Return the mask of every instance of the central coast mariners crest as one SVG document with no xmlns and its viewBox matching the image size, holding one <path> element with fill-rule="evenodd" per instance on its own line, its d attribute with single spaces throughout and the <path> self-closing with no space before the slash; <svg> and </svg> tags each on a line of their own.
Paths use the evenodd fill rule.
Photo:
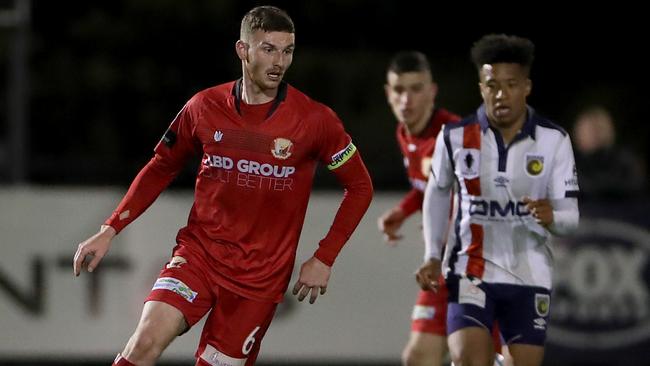
<svg viewBox="0 0 650 366">
<path fill-rule="evenodd" d="M 549 314 L 550 304 L 550 296 L 547 294 L 537 294 L 539 293 L 535 294 L 535 309 L 538 316 L 544 317 L 548 315 Z"/>
<path fill-rule="evenodd" d="M 293 143 L 289 140 L 285 138 L 277 138 L 273 140 L 271 152 L 274 157 L 279 159 L 284 160 L 288 158 L 292 155 L 293 147 Z"/>
<path fill-rule="evenodd" d="M 532 177 L 536 177 L 542 174 L 544 167 L 544 156 L 531 154 L 526 154 L 525 165 L 525 169 L 527 174 Z"/>
</svg>

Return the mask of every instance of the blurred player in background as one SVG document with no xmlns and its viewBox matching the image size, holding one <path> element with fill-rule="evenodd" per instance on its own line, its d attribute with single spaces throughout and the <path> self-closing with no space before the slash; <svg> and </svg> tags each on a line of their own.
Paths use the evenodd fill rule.
<svg viewBox="0 0 650 366">
<path fill-rule="evenodd" d="M 404 51 L 398 53 L 392 58 L 387 71 L 385 89 L 387 100 L 397 121 L 396 137 L 403 156 L 404 163 L 412 188 L 398 204 L 383 214 L 378 220 L 379 229 L 384 235 L 385 240 L 392 246 L 403 237 L 399 233 L 399 229 L 407 218 L 422 208 L 422 202 L 428 176 L 430 171 L 431 157 L 436 143 L 435 139 L 443 124 L 459 121 L 459 116 L 434 105 L 438 87 L 433 78 L 429 61 L 423 53 L 415 51 Z M 441 365 L 446 354 L 446 318 L 447 296 L 446 289 L 443 284 L 437 293 L 423 290 L 419 292 L 412 315 L 411 335 L 402 355 L 403 364 L 411 366 L 424 365 L 436 366 Z"/>
<path fill-rule="evenodd" d="M 288 286 L 317 163 L 324 163 L 346 190 L 331 228 L 312 257 L 303 263 L 293 292 L 301 301 L 308 295 L 312 304 L 319 294 L 325 293 L 335 258 L 360 221 L 372 199 L 372 183 L 360 156 L 338 117 L 331 109 L 311 99 L 282 80 L 292 61 L 295 46 L 293 22 L 283 10 L 269 6 L 252 8 L 242 19 L 240 38 L 234 47 L 242 65 L 242 76 L 239 80 L 203 90 L 190 99 L 176 117 L 156 148 L 154 157 L 140 172 L 115 211 L 96 234 L 80 244 L 74 258 L 74 274 L 78 275 L 84 265 L 91 273 L 109 250 L 113 237 L 145 211 L 191 158 L 201 158 L 195 186 L 195 200 L 186 226 L 179 231 L 170 260 L 162 270 L 147 299 L 137 329 L 113 365 L 152 365 L 175 337 L 185 332 L 209 312 L 196 354 L 198 365 L 253 365 L 276 308 Z"/>
<path fill-rule="evenodd" d="M 446 125 L 438 136 L 432 163 L 432 172 L 426 188 L 423 209 L 423 222 L 426 247 L 425 262 L 416 275 L 421 286 L 435 290 L 440 286 L 441 260 L 447 238 L 442 266 L 449 295 L 447 322 L 449 350 L 455 365 L 490 365 L 494 356 L 490 332 L 496 319 L 512 357 L 511 364 L 518 366 L 538 366 L 542 364 L 551 300 L 552 257 L 548 242 L 550 234 L 566 234 L 577 228 L 579 217 L 577 200 L 578 188 L 577 174 L 569 135 L 561 128 L 536 113 L 526 102 L 533 86 L 529 78 L 535 47 L 529 39 L 504 35 L 487 35 L 473 45 L 471 54 L 480 78 L 479 86 L 483 102 L 475 114 L 456 124 Z M 449 195 L 455 182 L 459 187 L 459 207 L 452 230 L 448 233 Z"/>
</svg>

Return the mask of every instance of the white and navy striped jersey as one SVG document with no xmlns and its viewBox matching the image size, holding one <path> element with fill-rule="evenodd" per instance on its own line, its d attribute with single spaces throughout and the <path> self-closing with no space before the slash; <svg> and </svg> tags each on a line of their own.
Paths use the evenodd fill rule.
<svg viewBox="0 0 650 366">
<path fill-rule="evenodd" d="M 458 189 L 458 204 L 447 238 L 443 266 L 444 272 L 475 277 L 490 283 L 504 283 L 551 288 L 552 272 L 552 255 L 548 240 L 549 231 L 536 222 L 523 202 L 523 198 L 540 199 L 546 198 L 556 203 L 568 198 L 575 203 L 575 222 L 577 226 L 577 202 L 578 184 L 573 153 L 569 136 L 564 130 L 528 108 L 526 120 L 521 130 L 509 145 L 505 145 L 499 132 L 490 126 L 485 111 L 485 107 L 481 105 L 476 114 L 458 123 L 445 125 L 439 134 L 432 160 L 432 173 L 429 184 L 444 192 L 449 192 L 456 181 Z M 440 256 L 440 250 L 430 250 L 431 241 L 441 241 L 432 245 L 440 248 L 445 235 L 441 233 L 447 226 L 424 221 L 428 258 Z M 434 216 L 436 220 L 446 220 L 449 208 L 442 208 L 442 212 Z M 425 200 L 433 198 L 425 196 Z"/>
</svg>

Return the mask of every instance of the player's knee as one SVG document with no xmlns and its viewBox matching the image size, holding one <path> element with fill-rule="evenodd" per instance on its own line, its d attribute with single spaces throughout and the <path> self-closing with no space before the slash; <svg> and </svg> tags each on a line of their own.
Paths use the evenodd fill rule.
<svg viewBox="0 0 650 366">
<path fill-rule="evenodd" d="M 492 354 L 486 354 L 483 352 L 477 352 L 471 348 L 465 348 L 455 349 L 451 348 L 449 352 L 450 352 L 450 357 L 452 361 L 454 366 L 479 366 L 492 365 L 493 363 Z"/>
<path fill-rule="evenodd" d="M 402 366 L 438 365 L 439 361 L 431 351 L 411 344 L 410 344 L 405 347 L 402 353 Z"/>
<path fill-rule="evenodd" d="M 137 331 L 130 339 L 123 353 L 123 356 L 134 363 L 145 362 L 151 362 L 158 359 L 164 349 L 164 345 L 157 341 L 155 336 L 153 333 L 145 331 Z"/>
</svg>

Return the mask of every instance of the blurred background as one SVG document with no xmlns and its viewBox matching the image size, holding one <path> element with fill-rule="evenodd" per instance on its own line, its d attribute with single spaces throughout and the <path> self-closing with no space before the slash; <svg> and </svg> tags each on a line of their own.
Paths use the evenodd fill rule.
<svg viewBox="0 0 650 366">
<path fill-rule="evenodd" d="M 408 318 L 415 294 L 411 274 L 422 254 L 417 219 L 412 219 L 408 243 L 398 248 L 385 248 L 375 227 L 376 216 L 398 201 L 408 186 L 395 136 L 395 122 L 384 97 L 385 68 L 394 51 L 413 48 L 429 55 L 440 90 L 436 104 L 466 116 L 480 104 L 476 73 L 468 57 L 471 44 L 486 33 L 509 33 L 531 38 L 538 50 L 532 71 L 533 91 L 528 102 L 541 114 L 557 122 L 572 134 L 583 192 L 581 211 L 584 221 L 578 234 L 557 242 L 558 271 L 554 304 L 557 310 L 545 365 L 644 365 L 650 344 L 650 242 L 648 214 L 649 124 L 645 121 L 647 105 L 647 58 L 641 55 L 648 41 L 643 12 L 622 5 L 572 10 L 540 3 L 512 6 L 501 4 L 466 5 L 410 3 L 395 1 L 343 1 L 127 0 L 93 1 L 0 0 L 0 247 L 5 255 L 0 260 L 0 364 L 57 364 L 109 362 L 135 326 L 142 298 L 156 273 L 157 264 L 141 273 L 142 281 L 128 281 L 127 306 L 113 296 L 101 297 L 98 282 L 83 283 L 93 295 L 91 303 L 72 304 L 75 298 L 87 296 L 83 287 L 60 284 L 73 278 L 63 274 L 79 241 L 92 234 L 113 208 L 139 169 L 151 158 L 153 148 L 183 103 L 199 90 L 238 78 L 242 68 L 234 52 L 241 18 L 254 5 L 272 4 L 286 9 L 295 22 L 297 47 L 286 81 L 337 111 L 362 154 L 378 191 L 373 205 L 343 256 L 340 272 L 357 279 L 366 291 L 345 290 L 304 313 L 303 307 L 287 305 L 285 316 L 272 324 L 259 360 L 268 364 L 396 364 L 408 333 Z M 153 249 L 163 264 L 177 228 L 183 224 L 191 199 L 195 166 L 188 166 L 157 205 L 166 207 L 165 218 L 148 213 L 120 240 L 143 247 L 116 257 L 111 267 L 127 273 L 152 264 L 145 258 L 154 237 L 160 238 Z M 319 170 L 307 223 L 301 244 L 306 258 L 323 231 L 316 223 L 330 221 L 336 207 L 327 206 L 338 186 L 326 170 Z M 354 313 L 360 311 L 370 317 L 361 333 L 348 340 L 337 335 L 356 333 L 331 327 L 301 351 L 301 341 L 308 339 L 301 316 L 327 323 L 344 312 L 342 327 L 356 328 Z M 116 328 L 105 341 L 92 338 L 93 330 L 60 339 L 56 335 L 70 320 L 77 329 L 104 323 Z M 190 365 L 197 336 L 187 335 L 165 362 Z M 85 315 L 88 321 L 75 323 L 74 308 Z M 125 288 L 117 275 L 107 287 Z M 383 332 L 372 326 L 384 322 Z M 64 302 L 51 297 L 63 293 Z"/>
</svg>

